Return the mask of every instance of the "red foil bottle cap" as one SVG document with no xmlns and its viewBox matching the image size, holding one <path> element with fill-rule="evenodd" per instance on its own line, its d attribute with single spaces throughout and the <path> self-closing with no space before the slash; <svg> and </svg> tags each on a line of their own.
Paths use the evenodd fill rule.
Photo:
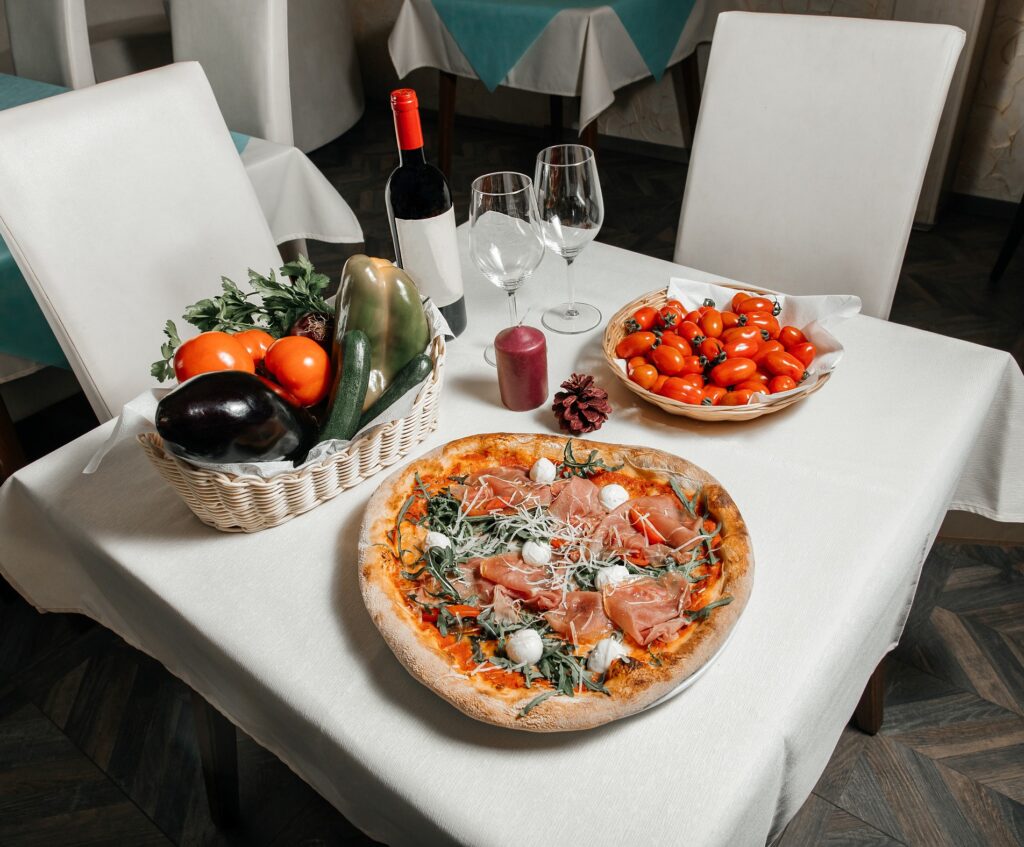
<svg viewBox="0 0 1024 847">
<path fill-rule="evenodd" d="M 399 148 L 403 150 L 411 150 L 423 148 L 423 139 L 418 109 L 418 99 L 415 91 L 409 87 L 392 91 L 390 98 L 395 121 L 396 132 Z"/>
</svg>

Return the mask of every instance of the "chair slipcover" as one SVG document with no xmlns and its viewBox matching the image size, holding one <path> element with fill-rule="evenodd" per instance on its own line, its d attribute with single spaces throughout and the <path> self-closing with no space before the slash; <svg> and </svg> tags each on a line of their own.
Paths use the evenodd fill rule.
<svg viewBox="0 0 1024 847">
<path fill-rule="evenodd" d="M 6 0 L 5 10 L 15 71 L 18 75 L 48 83 L 73 88 L 80 88 L 93 85 L 95 81 L 84 0 Z"/>
<path fill-rule="evenodd" d="M 674 261 L 760 286 L 799 294 L 849 292 L 860 295 L 866 315 L 888 317 L 922 183 L 952 74 L 965 37 L 960 29 L 941 25 L 794 15 L 724 13 L 718 19 L 685 189 Z"/>
<path fill-rule="evenodd" d="M 267 272 L 281 263 L 272 235 L 200 66 L 184 62 L 0 112 L 0 234 L 9 246 L 101 422 L 118 413 L 123 404 L 154 383 L 147 366 L 157 357 L 164 321 L 173 318 L 184 335 L 197 332 L 179 319 L 186 305 L 217 292 L 222 274 L 243 282 L 249 266 Z"/>
</svg>

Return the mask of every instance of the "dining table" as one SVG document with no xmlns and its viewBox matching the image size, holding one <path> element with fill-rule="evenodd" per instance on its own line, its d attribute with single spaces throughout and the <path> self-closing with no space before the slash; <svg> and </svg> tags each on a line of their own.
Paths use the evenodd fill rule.
<svg viewBox="0 0 1024 847">
<path fill-rule="evenodd" d="M 669 415 L 620 386 L 603 356 L 600 330 L 576 335 L 547 334 L 550 389 L 575 372 L 592 374 L 609 395 L 614 411 L 592 439 L 669 451 L 709 471 L 731 493 L 748 527 L 755 563 L 753 594 L 727 645 L 694 685 L 653 708 L 592 730 L 535 734 L 491 726 L 463 715 L 408 674 L 379 635 L 362 601 L 357 570 L 359 532 L 367 502 L 387 470 L 281 526 L 251 534 L 221 533 L 199 522 L 159 476 L 133 439 L 117 440 L 93 474 L 81 472 L 116 427 L 113 420 L 20 470 L 0 488 L 0 572 L 37 610 L 86 614 L 154 658 L 285 763 L 370 837 L 389 844 L 763 845 L 778 835 L 811 793 L 877 664 L 899 641 L 928 552 L 947 509 L 967 510 L 1005 521 L 1024 522 L 1024 376 L 1008 353 L 857 314 L 830 329 L 844 347 L 843 357 L 825 387 L 783 411 L 740 423 L 707 422 Z M 495 372 L 483 359 L 484 347 L 502 327 L 505 293 L 485 281 L 470 259 L 466 224 L 458 232 L 469 319 L 467 331 L 448 345 L 439 426 L 408 459 L 462 436 L 490 432 L 558 433 L 551 407 L 512 413 L 500 404 Z M 667 286 L 672 278 L 715 282 L 714 275 L 595 242 L 576 261 L 579 294 L 609 316 L 637 295 Z M 519 292 L 530 325 L 562 290 L 565 263 L 550 253 Z"/>
</svg>

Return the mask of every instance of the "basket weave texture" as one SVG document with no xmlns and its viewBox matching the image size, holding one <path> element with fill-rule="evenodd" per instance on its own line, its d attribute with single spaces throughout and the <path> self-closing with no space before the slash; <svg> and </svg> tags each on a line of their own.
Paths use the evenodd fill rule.
<svg viewBox="0 0 1024 847">
<path fill-rule="evenodd" d="M 157 433 L 149 432 L 137 436 L 141 446 L 157 470 L 201 521 L 219 530 L 227 532 L 255 532 L 282 524 L 329 500 L 403 458 L 437 426 L 445 357 L 445 342 L 439 335 L 432 343 L 433 370 L 419 390 L 409 415 L 365 431 L 346 448 L 302 469 L 269 477 L 237 476 L 194 466 L 165 450 L 162 439 Z"/>
<path fill-rule="evenodd" d="M 749 420 L 782 410 L 805 398 L 821 388 L 827 381 L 831 374 L 827 372 L 817 377 L 813 383 L 784 396 L 770 397 L 765 401 L 743 406 L 701 406 L 689 404 L 658 395 L 641 387 L 630 379 L 623 368 L 619 366 L 620 359 L 615 354 L 615 348 L 625 335 L 625 321 L 641 307 L 650 306 L 660 309 L 668 302 L 667 289 L 660 289 L 646 294 L 627 304 L 610 319 L 606 328 L 603 343 L 603 353 L 610 369 L 623 384 L 636 395 L 671 414 L 704 421 L 721 422 L 736 422 Z M 722 287 L 764 295 L 772 292 L 749 286 L 736 286 L 723 283 L 715 283 Z"/>
</svg>

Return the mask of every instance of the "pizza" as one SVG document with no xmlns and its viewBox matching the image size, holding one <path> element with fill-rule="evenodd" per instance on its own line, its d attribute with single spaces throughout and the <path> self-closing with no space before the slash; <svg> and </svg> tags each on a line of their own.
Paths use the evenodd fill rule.
<svg viewBox="0 0 1024 847">
<path fill-rule="evenodd" d="M 360 586 L 370 616 L 397 657 L 414 677 L 469 716 L 497 725 L 531 731 L 559 731 L 589 728 L 640 711 L 666 695 L 702 667 L 722 647 L 747 602 L 753 579 L 752 551 L 745 524 L 732 498 L 711 475 L 688 461 L 658 450 L 539 435 L 483 434 L 450 442 L 395 472 L 376 490 L 367 507 L 360 537 Z"/>
</svg>

